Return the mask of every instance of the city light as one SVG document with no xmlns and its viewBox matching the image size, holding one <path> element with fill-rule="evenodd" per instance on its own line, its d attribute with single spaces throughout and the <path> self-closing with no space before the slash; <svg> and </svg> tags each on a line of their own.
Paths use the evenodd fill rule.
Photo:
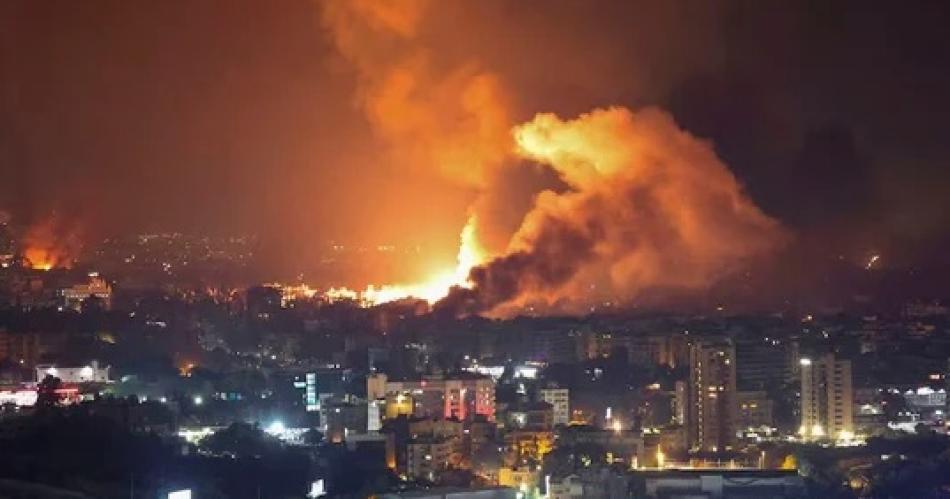
<svg viewBox="0 0 950 499">
<path fill-rule="evenodd" d="M 324 479 L 318 479 L 310 483 L 310 489 L 307 495 L 307 499 L 313 499 L 325 496 L 327 493 L 325 489 Z"/>
<path fill-rule="evenodd" d="M 275 420 L 265 429 L 266 433 L 277 436 L 282 434 L 287 430 L 283 422 L 279 420 Z"/>
<path fill-rule="evenodd" d="M 493 0 L 486 6 L 424 0 L 323 0 L 201 7 L 164 1 L 158 11 L 76 1 L 6 9 L 0 57 L 0 105 L 0 135 L 0 447 L 5 455 L 2 482 L 142 499 L 225 497 L 446 497 L 576 499 L 607 495 L 799 498 L 828 491 L 859 497 L 937 497 L 948 488 L 941 466 L 950 446 L 950 287 L 946 286 L 950 168 L 938 168 L 950 152 L 939 115 L 950 105 L 947 24 L 950 6 L 875 2 L 858 9 L 816 9 L 808 2 L 693 5 L 688 15 L 676 6 L 560 2 L 552 8 L 521 0 Z"/>
</svg>

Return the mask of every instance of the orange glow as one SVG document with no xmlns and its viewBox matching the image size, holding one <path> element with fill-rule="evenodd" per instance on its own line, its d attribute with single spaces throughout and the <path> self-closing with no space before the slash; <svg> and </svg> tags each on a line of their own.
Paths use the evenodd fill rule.
<svg viewBox="0 0 950 499">
<path fill-rule="evenodd" d="M 195 363 L 186 361 L 178 366 L 180 376 L 186 377 L 190 377 L 193 371 L 196 366 Z"/>
<path fill-rule="evenodd" d="M 326 0 L 321 16 L 338 52 L 355 70 L 357 104 L 389 154 L 388 160 L 412 173 L 434 173 L 471 191 L 470 218 L 462 233 L 456 269 L 432 269 L 416 282 L 368 287 L 361 291 L 334 289 L 328 296 L 350 297 L 367 306 L 412 297 L 435 303 L 456 286 L 462 289 L 443 304 L 459 315 L 478 313 L 501 316 L 538 305 L 589 311 L 592 303 L 633 300 L 650 289 L 702 290 L 744 264 L 778 246 L 783 239 L 783 229 L 749 200 L 738 182 L 709 143 L 681 129 L 670 114 L 654 107 L 636 111 L 620 107 L 600 108 L 568 120 L 551 113 L 539 113 L 530 121 L 519 125 L 503 79 L 480 61 L 454 58 L 445 65 L 426 28 L 431 1 L 419 0 L 390 4 L 365 0 Z M 513 208 L 507 203 L 508 173 L 525 161 L 544 164 L 566 187 L 540 190 L 523 213 L 508 222 L 499 214 Z M 477 266 L 476 281 L 470 282 L 470 271 Z"/>
<path fill-rule="evenodd" d="M 411 298 L 424 300 L 431 304 L 446 296 L 452 286 L 471 287 L 468 277 L 470 269 L 486 260 L 486 255 L 478 242 L 476 232 L 477 216 L 471 215 L 461 233 L 456 267 L 434 272 L 427 278 L 415 283 L 399 284 L 370 285 L 360 292 L 343 287 L 330 289 L 324 294 L 330 301 L 343 300 L 354 300 L 366 307 Z"/>
<path fill-rule="evenodd" d="M 23 239 L 23 249 L 24 265 L 35 270 L 49 271 L 55 268 L 70 268 L 79 251 L 79 244 L 76 231 L 67 229 L 53 216 L 41 222 L 32 225 L 27 231 Z"/>
<path fill-rule="evenodd" d="M 27 261 L 27 265 L 34 270 L 48 271 L 55 267 L 55 258 L 48 252 L 41 248 L 28 248 L 24 251 L 24 255 Z"/>
</svg>

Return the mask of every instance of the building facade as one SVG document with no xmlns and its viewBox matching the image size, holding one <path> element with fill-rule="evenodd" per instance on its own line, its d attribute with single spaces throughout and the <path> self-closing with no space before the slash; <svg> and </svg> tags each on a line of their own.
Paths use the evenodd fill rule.
<svg viewBox="0 0 950 499">
<path fill-rule="evenodd" d="M 853 421 L 853 399 L 851 365 L 849 360 L 836 359 L 832 353 L 815 358 L 804 358 L 800 359 L 801 383 L 801 422 L 800 433 L 804 439 L 815 440 L 827 438 L 836 439 L 848 439 L 853 437 L 854 428 Z"/>
<path fill-rule="evenodd" d="M 691 448 L 700 451 L 720 452 L 732 449 L 737 441 L 737 413 L 735 349 L 730 340 L 699 340 L 690 346 L 690 380 L 687 419 L 687 433 Z"/>
<path fill-rule="evenodd" d="M 540 400 L 552 405 L 553 411 L 553 423 L 555 426 L 560 425 L 567 425 L 570 421 L 569 389 L 563 388 L 550 387 L 548 388 L 543 388 L 539 390 L 539 396 Z"/>
<path fill-rule="evenodd" d="M 436 376 L 425 377 L 421 380 L 403 381 L 387 381 L 385 389 L 387 398 L 392 395 L 402 396 L 404 400 L 412 399 L 413 407 L 413 415 L 421 417 L 442 417 L 448 419 L 468 420 L 478 415 L 493 421 L 495 417 L 495 383 L 490 377 L 473 375 L 468 377 L 453 378 L 449 379 Z"/>
</svg>

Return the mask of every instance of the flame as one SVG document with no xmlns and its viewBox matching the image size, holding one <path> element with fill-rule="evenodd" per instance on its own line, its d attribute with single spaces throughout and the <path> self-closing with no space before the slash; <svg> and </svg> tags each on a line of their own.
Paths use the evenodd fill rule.
<svg viewBox="0 0 950 499">
<path fill-rule="evenodd" d="M 462 232 L 456 269 L 439 269 L 417 283 L 366 287 L 363 291 L 331 290 L 337 296 L 349 296 L 371 305 L 414 296 L 433 303 L 447 297 L 441 306 L 457 313 L 500 313 L 504 307 L 522 307 L 531 303 L 563 307 L 575 303 L 578 311 L 603 298 L 631 300 L 650 289 L 700 290 L 778 245 L 783 236 L 781 226 L 755 206 L 710 144 L 680 128 L 670 114 L 655 108 L 634 111 L 619 107 L 600 108 L 567 120 L 550 113 L 539 113 L 529 123 L 516 124 L 513 102 L 500 76 L 475 59 L 436 57 L 440 50 L 426 30 L 439 23 L 427 22 L 432 0 L 326 0 L 321 17 L 340 55 L 354 67 L 357 103 L 378 138 L 387 146 L 394 162 L 410 171 L 436 172 L 473 192 L 469 220 Z M 499 214 L 517 211 L 506 198 L 510 171 L 526 161 L 542 164 L 564 185 L 538 191 L 512 224 L 503 224 Z"/>
<path fill-rule="evenodd" d="M 785 234 L 779 223 L 758 209 L 744 193 L 738 181 L 708 143 L 679 128 L 670 114 L 653 107 L 635 111 L 619 107 L 596 109 L 568 121 L 548 112 L 536 115 L 534 119 L 513 129 L 520 156 L 549 166 L 567 187 L 563 191 L 543 190 L 534 199 L 534 206 L 525 214 L 505 253 L 470 271 L 474 284 L 467 289 L 456 289 L 439 307 L 459 315 L 470 313 L 507 315 L 534 304 L 577 312 L 590 309 L 603 296 L 629 301 L 650 290 L 700 291 L 754 259 L 763 256 L 782 243 Z"/>
<path fill-rule="evenodd" d="M 371 306 L 411 298 L 421 299 L 433 304 L 446 296 L 453 287 L 469 288 L 473 285 L 469 279 L 469 273 L 472 268 L 486 261 L 487 256 L 478 241 L 476 232 L 477 216 L 472 214 L 460 234 L 460 246 L 457 256 L 457 263 L 454 269 L 446 269 L 435 273 L 428 278 L 416 283 L 402 284 L 370 285 L 360 292 L 343 287 L 329 289 L 324 295 L 331 301 L 340 300 L 354 300 L 365 306 Z"/>
<path fill-rule="evenodd" d="M 48 271 L 54 268 L 70 268 L 79 251 L 79 242 L 76 230 L 70 230 L 64 227 L 57 218 L 52 217 L 29 227 L 23 239 L 23 253 L 25 266 L 37 270 Z"/>
<path fill-rule="evenodd" d="M 24 253 L 28 265 L 31 269 L 36 270 L 48 271 L 53 269 L 56 265 L 56 258 L 52 256 L 49 252 L 41 248 L 27 248 Z"/>
</svg>

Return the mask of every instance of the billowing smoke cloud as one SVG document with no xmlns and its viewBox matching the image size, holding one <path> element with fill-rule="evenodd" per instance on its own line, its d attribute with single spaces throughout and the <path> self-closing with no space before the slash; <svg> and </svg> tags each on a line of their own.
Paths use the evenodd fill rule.
<svg viewBox="0 0 950 499">
<path fill-rule="evenodd" d="M 700 289 L 737 269 L 741 264 L 776 247 L 785 237 L 778 223 L 763 213 L 744 195 L 736 179 L 715 154 L 711 145 L 681 130 L 666 112 L 650 108 L 635 113 L 623 108 L 599 109 L 567 122 L 551 114 L 538 114 L 534 120 L 513 129 L 519 154 L 552 167 L 568 187 L 565 192 L 544 191 L 539 194 L 504 256 L 471 270 L 472 289 L 456 288 L 439 306 L 456 313 L 497 312 L 504 305 L 569 302 L 580 306 L 594 298 L 591 291 L 628 300 L 651 288 Z"/>
<path fill-rule="evenodd" d="M 376 133 L 387 145 L 393 160 L 409 174 L 434 173 L 472 191 L 473 201 L 469 207 L 470 225 L 476 225 L 479 245 L 490 254 L 500 252 L 511 233 L 500 220 L 506 215 L 499 207 L 505 200 L 490 194 L 505 182 L 503 168 L 512 158 L 513 143 L 510 129 L 515 124 L 510 115 L 511 105 L 497 75 L 480 67 L 478 60 L 439 62 L 432 56 L 438 49 L 427 44 L 424 35 L 426 15 L 431 3 L 427 0 L 386 1 L 356 0 L 330 0 L 324 4 L 323 21 L 341 55 L 356 68 L 357 76 L 357 104 L 364 113 Z"/>
<path fill-rule="evenodd" d="M 387 142 L 394 156 L 409 168 L 439 169 L 448 178 L 476 188 L 484 188 L 511 149 L 509 105 L 496 75 L 480 68 L 475 61 L 467 61 L 453 67 L 440 67 L 430 56 L 432 49 L 418 38 L 429 2 L 425 0 L 382 2 L 366 0 L 331 0 L 324 5 L 323 18 L 340 53 L 356 67 L 358 82 L 358 103 L 380 137 Z"/>
<path fill-rule="evenodd" d="M 392 154 L 405 168 L 435 171 L 476 192 L 471 209 L 478 243 L 487 248 L 469 274 L 470 288 L 456 288 L 438 306 L 453 313 L 504 313 L 502 309 L 528 303 L 583 303 L 607 296 L 626 301 L 651 288 L 699 289 L 728 274 L 744 262 L 773 248 L 782 238 L 780 226 L 748 201 L 733 175 L 717 158 L 711 146 L 679 129 L 667 113 L 652 108 L 635 113 L 622 108 L 600 109 L 567 122 L 551 114 L 541 114 L 529 123 L 514 127 L 509 100 L 498 77 L 474 61 L 444 62 L 432 56 L 439 48 L 426 44 L 427 1 L 330 0 L 324 4 L 323 19 L 341 55 L 357 70 L 357 103 Z M 496 215 L 509 194 L 504 190 L 506 178 L 530 161 L 554 171 L 560 186 L 539 192 L 516 227 L 503 227 Z"/>
</svg>

